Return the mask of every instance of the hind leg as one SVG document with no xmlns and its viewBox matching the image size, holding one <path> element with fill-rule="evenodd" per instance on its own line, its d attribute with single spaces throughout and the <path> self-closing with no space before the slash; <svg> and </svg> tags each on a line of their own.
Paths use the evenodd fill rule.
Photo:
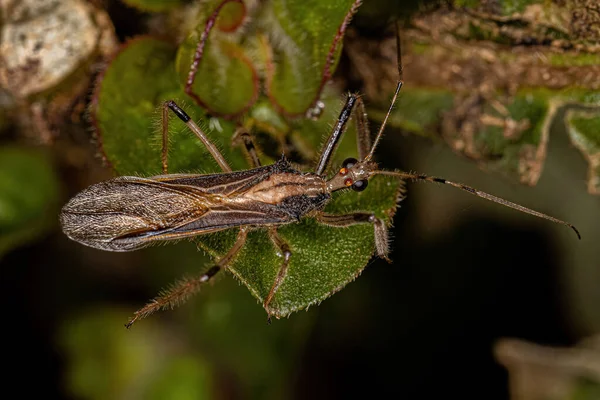
<svg viewBox="0 0 600 400">
<path fill-rule="evenodd" d="M 238 234 L 236 242 L 230 250 L 213 266 L 199 276 L 192 278 L 186 278 L 179 281 L 152 300 L 142 308 L 134 313 L 134 315 L 125 326 L 129 328 L 139 319 L 144 318 L 161 309 L 172 308 L 184 302 L 191 296 L 199 291 L 202 285 L 208 282 L 221 271 L 228 267 L 245 244 L 247 236 L 247 229 L 241 228 Z"/>
<path fill-rule="evenodd" d="M 287 275 L 289 263 L 292 253 L 290 249 L 289 244 L 280 237 L 277 231 L 277 228 L 273 228 L 269 230 L 269 237 L 271 240 L 280 251 L 283 258 L 283 262 L 280 267 L 274 282 L 267 296 L 264 301 L 263 305 L 268 314 L 268 320 L 270 323 L 272 314 L 269 306 L 278 290 Z"/>
</svg>

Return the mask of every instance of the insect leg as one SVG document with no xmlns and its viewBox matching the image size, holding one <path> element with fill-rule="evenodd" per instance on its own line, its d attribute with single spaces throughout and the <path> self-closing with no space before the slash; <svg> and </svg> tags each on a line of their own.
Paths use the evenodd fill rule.
<svg viewBox="0 0 600 400">
<path fill-rule="evenodd" d="M 161 151 L 162 170 L 163 174 L 168 174 L 168 123 L 169 109 L 166 103 L 164 103 L 162 113 L 162 153 Z"/>
<path fill-rule="evenodd" d="M 164 291 L 157 297 L 153 299 L 142 308 L 134 313 L 134 315 L 125 326 L 129 328 L 139 319 L 144 318 L 161 309 L 172 308 L 182 303 L 199 290 L 201 286 L 213 278 L 220 271 L 226 269 L 245 244 L 247 236 L 247 230 L 242 228 L 239 232 L 235 243 L 231 249 L 213 266 L 199 276 L 192 278 L 185 278 L 177 282 L 168 289 Z"/>
<path fill-rule="evenodd" d="M 326 225 L 336 227 L 346 227 L 363 223 L 369 223 L 373 224 L 375 236 L 375 245 L 378 256 L 390 262 L 388 257 L 389 251 L 389 244 L 388 231 L 385 222 L 371 213 L 361 212 L 354 212 L 354 213 L 338 215 L 325 213 L 318 213 L 314 216 L 318 221 Z"/>
<path fill-rule="evenodd" d="M 343 108 L 331 134 L 328 139 L 323 148 L 319 161 L 315 170 L 315 174 L 322 175 L 326 170 L 330 160 L 345 129 L 348 120 L 353 111 L 355 104 L 359 102 L 357 115 L 358 135 L 358 144 L 361 161 L 370 161 L 381 138 L 385 127 L 392 111 L 403 83 L 403 71 L 401 58 L 399 26 L 400 25 L 396 24 L 397 37 L 397 57 L 399 78 L 394 96 L 388 111 L 380 127 L 372 145 L 370 136 L 363 102 L 360 97 L 354 94 L 349 94 L 346 103 Z"/>
<path fill-rule="evenodd" d="M 269 237 L 273 242 L 279 249 L 284 259 L 282 265 L 281 265 L 275 280 L 267 296 L 264 301 L 263 305 L 269 316 L 269 323 L 270 321 L 271 313 L 269 307 L 269 305 L 280 286 L 283 282 L 287 274 L 290 259 L 292 254 L 289 245 L 278 235 L 277 228 L 273 228 L 269 230 Z"/>
<path fill-rule="evenodd" d="M 329 137 L 323 147 L 315 172 L 317 175 L 321 175 L 326 172 L 327 167 L 340 139 L 345 130 L 348 121 L 351 115 L 358 98 L 357 94 L 348 94 L 347 100 Z"/>
<path fill-rule="evenodd" d="M 354 108 L 354 113 L 356 121 L 357 131 L 357 140 L 359 160 L 363 160 L 367 156 L 371 148 L 371 142 L 370 131 L 366 112 L 365 108 L 364 103 L 361 97 L 357 97 L 357 104 L 355 110 Z"/>
<path fill-rule="evenodd" d="M 250 159 L 253 168 L 260 167 L 261 163 L 251 136 L 247 130 L 243 127 L 239 127 L 235 132 L 233 136 L 232 141 L 234 144 L 242 141 L 244 145 Z"/>
<path fill-rule="evenodd" d="M 166 158 L 166 143 L 165 145 L 168 123 L 168 108 L 181 120 L 185 123 L 188 127 L 202 142 L 224 172 L 232 172 L 231 168 L 223 156 L 214 144 L 210 141 L 206 135 L 201 129 L 172 99 L 164 103 L 163 108 L 163 169 L 165 168 Z"/>
<path fill-rule="evenodd" d="M 373 157 L 378 144 L 381 139 L 387 123 L 398 97 L 400 91 L 403 85 L 403 66 L 401 56 L 402 53 L 401 48 L 400 29 L 400 25 L 397 20 L 395 25 L 396 31 L 397 64 L 398 72 L 398 79 L 396 89 L 387 112 L 380 126 L 370 150 L 364 158 L 360 157 L 362 161 L 370 161 Z"/>
</svg>

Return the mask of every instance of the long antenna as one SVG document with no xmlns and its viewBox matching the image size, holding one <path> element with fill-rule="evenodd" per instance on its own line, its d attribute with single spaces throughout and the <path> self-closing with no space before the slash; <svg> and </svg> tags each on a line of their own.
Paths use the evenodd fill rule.
<svg viewBox="0 0 600 400">
<path fill-rule="evenodd" d="M 580 240 L 581 238 L 579 231 L 571 224 L 553 217 L 492 195 L 463 184 L 450 181 L 443 178 L 433 177 L 422 174 L 418 174 L 402 172 L 377 170 L 372 172 L 373 175 L 385 175 L 398 177 L 404 179 L 417 180 L 446 184 L 458 188 L 476 196 L 531 215 L 567 226 L 573 230 L 577 235 Z M 363 161 L 370 161 L 372 158 L 379 142 L 403 84 L 403 69 L 401 55 L 401 48 L 400 29 L 398 20 L 396 20 L 396 39 L 397 51 L 398 81 L 396 89 L 389 108 L 376 136 L 372 146 L 368 154 Z"/>
<path fill-rule="evenodd" d="M 571 224 L 566 222 L 542 213 L 492 195 L 463 184 L 450 181 L 443 178 L 433 177 L 422 174 L 407 173 L 403 172 L 378 170 L 373 172 L 373 174 L 385 175 L 398 177 L 403 179 L 418 180 L 438 183 L 447 184 L 465 191 L 476 196 L 528 214 L 560 224 L 567 226 L 573 230 L 581 240 L 581 236 L 578 230 Z"/>
<path fill-rule="evenodd" d="M 381 138 L 386 125 L 394 106 L 396 102 L 400 91 L 403 85 L 403 69 L 401 55 L 401 48 L 400 29 L 398 19 L 395 23 L 396 31 L 397 62 L 398 72 L 398 80 L 396 89 L 390 105 L 385 117 L 378 131 L 368 155 L 364 159 L 363 161 L 370 161 L 372 158 L 379 142 Z"/>
</svg>

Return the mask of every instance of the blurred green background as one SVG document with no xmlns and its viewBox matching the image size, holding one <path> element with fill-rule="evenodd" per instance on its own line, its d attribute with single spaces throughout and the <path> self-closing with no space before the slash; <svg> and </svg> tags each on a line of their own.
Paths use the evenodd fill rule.
<svg viewBox="0 0 600 400">
<path fill-rule="evenodd" d="M 393 265 L 374 258 L 358 279 L 321 304 L 268 324 L 262 306 L 230 274 L 222 277 L 178 309 L 157 313 L 126 330 L 123 325 L 135 310 L 184 273 L 194 274 L 211 261 L 187 241 L 128 253 L 109 253 L 87 248 L 67 239 L 58 226 L 58 210 L 69 198 L 87 186 L 113 176 L 101 163 L 88 129 L 90 121 L 68 119 L 49 141 L 33 134 L 31 107 L 17 100 L 17 107 L 3 92 L 0 115 L 0 278 L 7 393 L 17 391 L 29 397 L 70 399 L 230 399 L 333 398 L 395 396 L 405 398 L 437 398 L 446 397 L 507 399 L 510 395 L 509 373 L 494 356 L 496 342 L 503 338 L 517 338 L 544 345 L 570 347 L 600 331 L 600 247 L 595 243 L 600 234 L 600 198 L 588 192 L 588 163 L 569 139 L 562 109 L 552 123 L 543 171 L 535 187 L 524 186 L 497 172 L 484 171 L 471 161 L 456 154 L 441 140 L 416 133 L 400 121 L 387 131 L 377 157 L 383 167 L 421 172 L 458 181 L 573 223 L 583 235 L 580 242 L 569 229 L 484 201 L 447 186 L 408 183 L 408 195 L 398 209 L 391 232 Z M 390 39 L 381 9 L 410 20 L 416 11 L 427 14 L 428 9 L 415 2 L 392 3 L 380 1 L 364 5 L 353 20 L 352 36 L 371 40 Z M 119 41 L 146 31 L 150 15 L 117 1 L 92 3 L 107 11 Z M 350 89 L 367 91 L 349 52 L 344 47 L 336 77 Z M 589 380 L 560 398 L 599 398 L 593 369 L 580 375 Z M 422 77 L 407 57 L 406 87 L 422 87 Z M 410 96 L 400 97 L 396 113 L 411 109 Z M 578 376 L 578 369 L 562 373 L 559 378 Z M 584 353 L 598 360 L 597 348 Z M 387 98 L 393 90 L 393 81 L 382 96 Z M 585 107 L 595 106 L 594 100 L 586 100 Z M 381 110 L 376 100 L 366 103 Z M 84 89 L 83 104 L 90 99 Z"/>
</svg>

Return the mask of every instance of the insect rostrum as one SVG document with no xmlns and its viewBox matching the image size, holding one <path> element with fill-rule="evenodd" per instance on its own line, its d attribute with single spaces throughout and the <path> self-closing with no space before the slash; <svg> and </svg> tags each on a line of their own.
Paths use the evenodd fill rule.
<svg viewBox="0 0 600 400">
<path fill-rule="evenodd" d="M 360 97 L 350 93 L 335 126 L 324 146 L 314 172 L 302 172 L 295 169 L 283 158 L 272 165 L 261 166 L 250 136 L 244 129 L 237 130 L 236 137 L 243 142 L 253 164 L 252 169 L 233 172 L 221 154 L 189 116 L 172 101 L 164 103 L 163 119 L 167 121 L 169 109 L 179 117 L 206 146 L 222 169 L 224 173 L 204 175 L 182 174 L 167 174 L 166 149 L 167 140 L 163 141 L 163 175 L 146 178 L 121 177 L 91 186 L 72 198 L 63 209 L 60 217 L 63 230 L 70 238 L 85 245 L 108 251 L 132 251 L 159 241 L 176 240 L 234 228 L 238 231 L 235 242 L 229 251 L 205 272 L 196 278 L 182 281 L 137 311 L 127 326 L 159 309 L 179 304 L 217 274 L 230 266 L 246 242 L 249 230 L 266 229 L 270 239 L 281 254 L 281 265 L 268 293 L 263 300 L 263 305 L 269 316 L 276 315 L 270 308 L 271 303 L 288 274 L 290 259 L 294 257 L 291 247 L 278 233 L 278 227 L 298 222 L 307 217 L 332 227 L 346 227 L 359 224 L 369 224 L 374 228 L 375 252 L 381 258 L 388 259 L 389 249 L 387 224 L 372 212 L 355 212 L 338 215 L 322 211 L 331 198 L 333 192 L 347 190 L 361 191 L 367 189 L 367 182 L 375 175 L 386 175 L 401 179 L 424 180 L 452 185 L 475 195 L 570 227 L 577 232 L 573 226 L 567 223 L 458 183 L 423 175 L 381 170 L 372 159 L 388 118 L 402 85 L 399 80 L 389 111 L 372 144 L 365 119 L 364 106 Z M 359 159 L 346 159 L 333 176 L 327 177 L 326 172 L 332 156 L 352 114 L 357 119 L 358 147 Z M 163 128 L 163 136 L 169 131 Z"/>
</svg>

